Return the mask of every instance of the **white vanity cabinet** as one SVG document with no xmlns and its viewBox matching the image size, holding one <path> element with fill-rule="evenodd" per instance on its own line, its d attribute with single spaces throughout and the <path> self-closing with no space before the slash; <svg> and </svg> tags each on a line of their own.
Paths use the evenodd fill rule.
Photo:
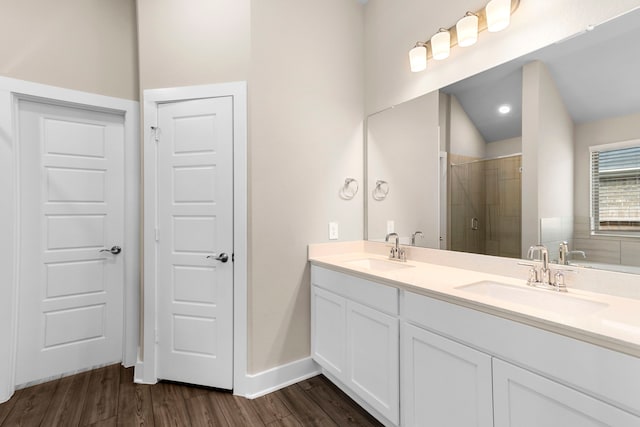
<svg viewBox="0 0 640 427">
<path fill-rule="evenodd" d="M 548 324 L 538 327 L 505 318 L 499 309 L 493 315 L 491 306 L 480 306 L 472 300 L 461 299 L 450 302 L 367 280 L 354 275 L 312 265 L 311 273 L 312 356 L 327 376 L 385 425 L 409 427 L 418 426 L 538 427 L 593 426 L 640 427 L 640 358 L 554 332 L 563 325 Z"/>
<path fill-rule="evenodd" d="M 450 426 L 466 425 L 503 427 L 640 426 L 640 359 L 478 311 L 406 291 L 403 300 L 402 349 L 402 412 L 403 426 L 422 426 L 427 425 Z"/>
<path fill-rule="evenodd" d="M 474 426 L 481 427 L 493 427 L 492 396 L 492 369 L 491 356 L 404 322 L 402 326 L 402 388 L 403 426 L 418 427 L 428 425 L 444 427 Z"/>
<path fill-rule="evenodd" d="M 312 341 L 312 356 L 334 382 L 361 403 L 365 402 L 372 414 L 386 424 L 399 425 L 399 344 L 398 289 L 312 265 L 311 313 Z"/>
</svg>

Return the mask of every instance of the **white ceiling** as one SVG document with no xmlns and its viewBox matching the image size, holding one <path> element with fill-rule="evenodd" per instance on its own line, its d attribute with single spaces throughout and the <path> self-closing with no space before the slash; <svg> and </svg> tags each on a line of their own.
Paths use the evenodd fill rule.
<svg viewBox="0 0 640 427">
<path fill-rule="evenodd" d="M 640 8 L 572 38 L 565 40 L 444 88 L 444 92 L 454 94 L 487 142 L 497 141 L 521 135 L 522 74 L 521 69 L 523 65 L 535 60 L 540 60 L 546 64 L 558 87 L 559 91 L 574 122 L 579 123 L 640 112 Z M 497 107 L 506 102 L 514 108 L 508 116 L 502 116 L 497 113 Z"/>
</svg>

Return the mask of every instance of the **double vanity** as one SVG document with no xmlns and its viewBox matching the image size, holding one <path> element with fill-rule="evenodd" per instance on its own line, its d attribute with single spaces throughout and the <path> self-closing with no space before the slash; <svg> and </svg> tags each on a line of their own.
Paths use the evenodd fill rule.
<svg viewBox="0 0 640 427">
<path fill-rule="evenodd" d="M 323 373 L 386 426 L 640 426 L 640 300 L 576 289 L 570 282 L 566 293 L 526 286 L 528 267 L 519 267 L 515 261 L 420 248 L 408 248 L 407 261 L 388 260 L 386 244 L 370 242 L 310 245 L 311 279 L 312 357 L 322 367 Z M 494 265 L 494 275 L 485 263 Z"/>
</svg>

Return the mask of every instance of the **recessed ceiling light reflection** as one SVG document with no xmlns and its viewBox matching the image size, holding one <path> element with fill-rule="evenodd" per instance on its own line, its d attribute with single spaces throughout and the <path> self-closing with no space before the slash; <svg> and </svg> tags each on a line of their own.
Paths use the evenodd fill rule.
<svg viewBox="0 0 640 427">
<path fill-rule="evenodd" d="M 498 111 L 499 113 L 504 115 L 509 113 L 511 110 L 511 106 L 506 104 L 505 104 L 498 107 Z"/>
</svg>

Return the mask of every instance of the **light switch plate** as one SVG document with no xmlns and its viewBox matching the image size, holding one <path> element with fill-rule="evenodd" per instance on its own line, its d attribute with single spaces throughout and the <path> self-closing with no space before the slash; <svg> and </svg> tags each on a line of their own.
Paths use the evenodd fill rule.
<svg viewBox="0 0 640 427">
<path fill-rule="evenodd" d="M 387 234 L 395 232 L 395 224 L 393 220 L 387 220 Z"/>
<path fill-rule="evenodd" d="M 339 237 L 338 223 L 336 222 L 329 222 L 329 240 L 337 240 Z"/>
</svg>

